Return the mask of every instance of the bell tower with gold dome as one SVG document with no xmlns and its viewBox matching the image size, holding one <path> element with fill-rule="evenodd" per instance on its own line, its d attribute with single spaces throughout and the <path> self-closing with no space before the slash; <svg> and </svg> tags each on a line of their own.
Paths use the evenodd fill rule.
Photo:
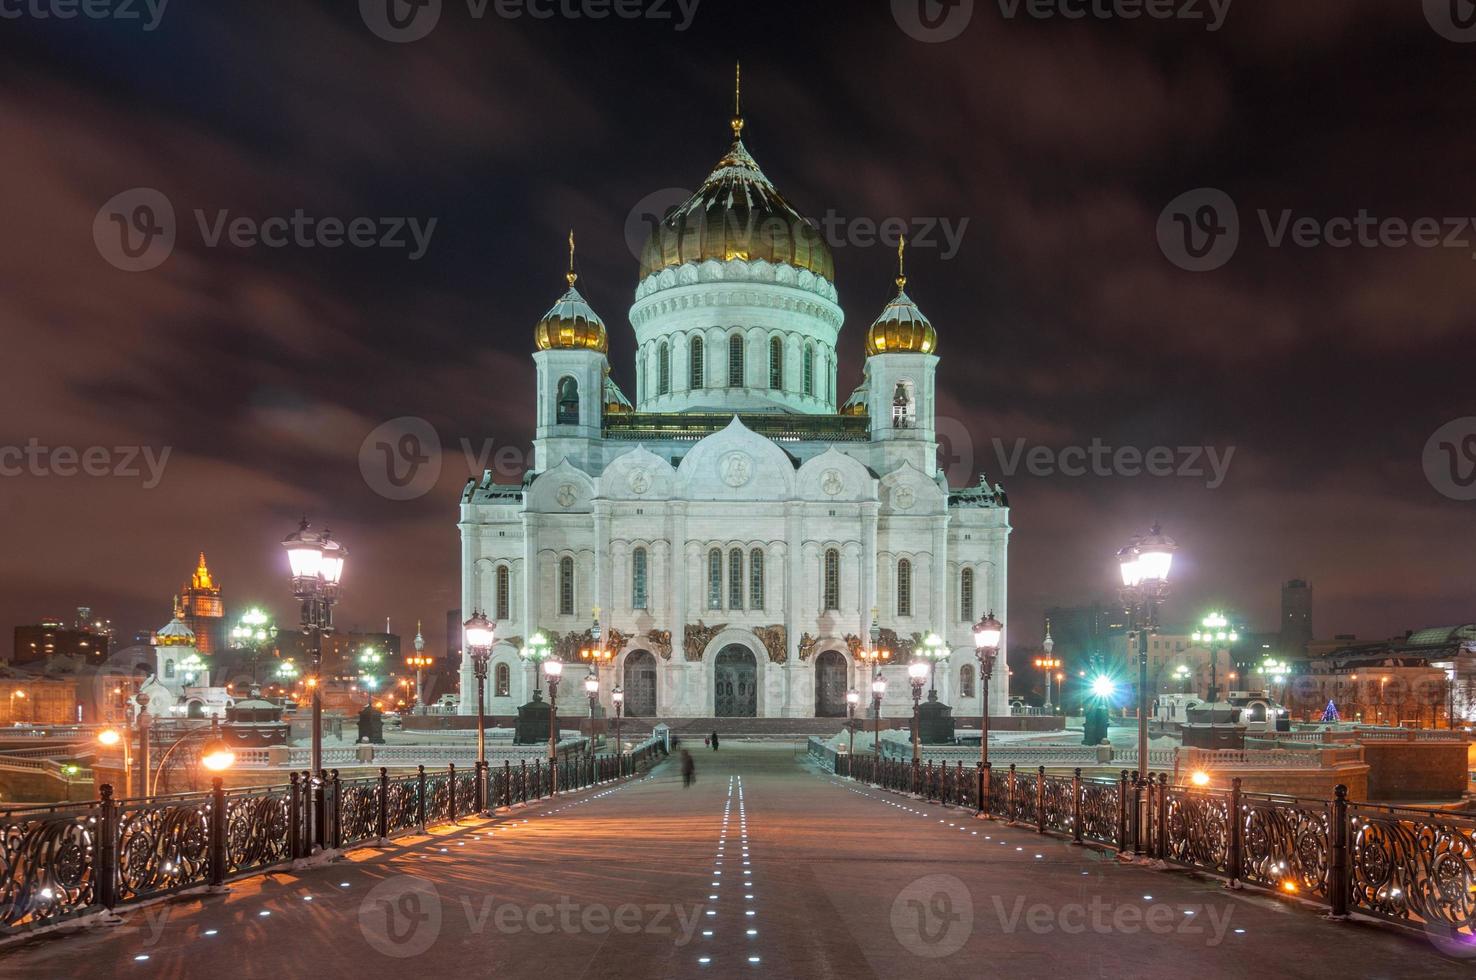
<svg viewBox="0 0 1476 980">
<path fill-rule="evenodd" d="M 566 276 L 567 290 L 537 324 L 534 332 L 537 381 L 537 413 L 535 447 L 535 469 L 542 471 L 568 457 L 574 465 L 589 466 L 592 441 L 600 439 L 608 372 L 608 339 L 605 324 L 576 288 L 574 231 L 569 231 L 569 264 Z"/>
</svg>

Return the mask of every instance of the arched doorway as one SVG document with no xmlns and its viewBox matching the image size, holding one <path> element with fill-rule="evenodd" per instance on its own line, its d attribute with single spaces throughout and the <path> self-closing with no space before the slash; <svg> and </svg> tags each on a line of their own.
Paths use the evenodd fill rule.
<svg viewBox="0 0 1476 980">
<path fill-rule="evenodd" d="M 845 717 L 847 713 L 846 691 L 847 667 L 844 656 L 837 650 L 825 650 L 816 657 L 816 700 L 815 717 Z"/>
<path fill-rule="evenodd" d="M 657 708 L 656 684 L 657 670 L 654 655 L 647 650 L 635 650 L 625 659 L 624 670 L 625 715 L 635 717 L 655 717 Z"/>
<path fill-rule="evenodd" d="M 753 653 L 742 645 L 729 645 L 721 650 L 714 659 L 715 703 L 714 715 L 718 717 L 757 717 L 757 663 Z"/>
</svg>

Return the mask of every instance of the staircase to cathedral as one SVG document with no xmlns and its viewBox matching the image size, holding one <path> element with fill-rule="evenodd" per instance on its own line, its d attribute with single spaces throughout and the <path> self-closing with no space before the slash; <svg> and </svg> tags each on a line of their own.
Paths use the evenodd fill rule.
<svg viewBox="0 0 1476 980">
<path fill-rule="evenodd" d="M 655 724 L 665 723 L 674 734 L 687 739 L 705 736 L 716 730 L 721 737 L 785 739 L 835 735 L 845 730 L 846 718 L 743 718 L 739 717 L 679 718 L 660 718 L 654 719 L 625 717 L 622 721 L 622 736 L 650 731 Z M 871 722 L 858 719 L 858 723 L 865 726 L 864 730 L 869 730 Z M 884 718 L 883 727 L 892 727 L 889 721 Z"/>
</svg>

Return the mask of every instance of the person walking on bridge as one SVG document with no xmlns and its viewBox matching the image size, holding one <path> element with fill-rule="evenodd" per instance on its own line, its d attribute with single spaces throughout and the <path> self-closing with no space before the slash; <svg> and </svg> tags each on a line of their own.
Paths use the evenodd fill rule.
<svg viewBox="0 0 1476 980">
<path fill-rule="evenodd" d="M 717 751 L 719 747 L 719 738 L 718 731 L 714 729 L 710 737 L 710 744 L 713 751 Z"/>
<path fill-rule="evenodd" d="M 690 787 L 695 778 L 695 764 L 693 758 L 688 750 L 683 749 L 681 753 L 681 765 L 682 779 L 684 788 Z"/>
</svg>

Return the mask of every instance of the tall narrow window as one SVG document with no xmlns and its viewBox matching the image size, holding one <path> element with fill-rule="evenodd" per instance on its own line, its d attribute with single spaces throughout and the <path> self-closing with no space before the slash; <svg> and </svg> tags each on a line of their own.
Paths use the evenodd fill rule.
<svg viewBox="0 0 1476 980">
<path fill-rule="evenodd" d="M 670 349 L 668 343 L 662 342 L 658 349 L 658 394 L 663 395 L 670 394 L 671 376 L 671 370 Z"/>
<path fill-rule="evenodd" d="M 496 665 L 494 683 L 494 696 L 505 697 L 510 695 L 510 669 L 507 663 L 503 662 Z"/>
<path fill-rule="evenodd" d="M 735 548 L 729 552 L 729 588 L 728 605 L 729 609 L 740 610 L 744 607 L 744 592 L 743 553 L 741 549 Z"/>
<path fill-rule="evenodd" d="M 973 569 L 966 568 L 961 571 L 960 592 L 960 618 L 966 622 L 972 622 L 974 617 L 974 582 L 975 578 Z"/>
<path fill-rule="evenodd" d="M 559 602 L 561 615 L 573 615 L 575 603 L 574 586 L 574 563 L 572 557 L 562 557 L 559 564 Z"/>
<path fill-rule="evenodd" d="M 835 549 L 829 549 L 824 553 L 823 574 L 823 607 L 825 611 L 834 611 L 839 609 L 840 577 L 839 552 Z"/>
<path fill-rule="evenodd" d="M 802 391 L 805 396 L 814 396 L 814 381 L 815 353 L 813 345 L 807 344 L 804 350 L 802 365 Z"/>
<path fill-rule="evenodd" d="M 776 390 L 782 389 L 783 385 L 784 365 L 783 339 L 778 336 L 771 338 L 769 345 L 769 388 Z"/>
<path fill-rule="evenodd" d="M 504 565 L 497 568 L 495 576 L 495 616 L 498 621 L 504 622 L 510 619 L 510 573 L 508 567 Z"/>
<path fill-rule="evenodd" d="M 556 424 L 579 424 L 579 398 L 578 383 L 575 378 L 566 376 L 560 380 L 558 387 L 558 397 L 556 417 Z"/>
<path fill-rule="evenodd" d="M 973 664 L 964 664 L 960 670 L 960 684 L 959 688 L 960 696 L 967 698 L 971 698 L 975 696 L 975 677 Z"/>
<path fill-rule="evenodd" d="M 722 551 L 715 548 L 709 551 L 708 560 L 708 609 L 717 610 L 722 608 Z"/>
<path fill-rule="evenodd" d="M 753 548 L 750 554 L 750 608 L 757 610 L 763 610 L 765 603 L 764 562 L 764 551 L 759 548 Z"/>
<path fill-rule="evenodd" d="M 734 334 L 729 338 L 728 351 L 728 388 L 739 388 L 744 386 L 744 357 L 743 338 L 741 334 Z"/>
<path fill-rule="evenodd" d="M 907 617 L 912 616 L 912 566 L 910 560 L 903 559 L 898 562 L 897 571 L 897 615 Z"/>
<path fill-rule="evenodd" d="M 691 342 L 689 353 L 689 388 L 695 390 L 705 387 L 704 354 L 704 344 L 702 338 L 694 337 Z"/>
<path fill-rule="evenodd" d="M 648 609 L 647 588 L 647 550 L 643 547 L 637 547 L 632 554 L 632 609 L 643 610 Z"/>
</svg>

